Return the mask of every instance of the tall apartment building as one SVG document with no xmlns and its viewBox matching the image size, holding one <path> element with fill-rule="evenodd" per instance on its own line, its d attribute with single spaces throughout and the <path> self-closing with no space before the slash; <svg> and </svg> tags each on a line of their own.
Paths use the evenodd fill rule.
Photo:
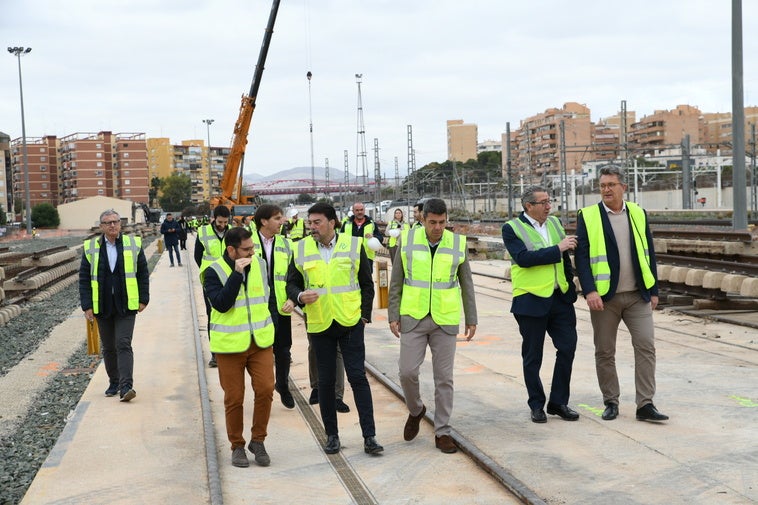
<svg viewBox="0 0 758 505">
<path fill-rule="evenodd" d="M 731 153 L 732 131 L 732 113 L 703 113 L 700 128 L 700 145 L 706 148 L 708 154 L 715 154 L 720 149 L 722 153 Z M 752 152 L 752 125 L 758 124 L 758 107 L 754 106 L 744 108 L 745 130 L 745 143 L 747 151 Z"/>
<path fill-rule="evenodd" d="M 13 206 L 12 191 L 9 191 L 10 184 L 8 182 L 12 180 L 11 163 L 10 136 L 0 131 L 0 203 L 3 212 L 13 211 Z"/>
<path fill-rule="evenodd" d="M 558 175 L 560 171 L 561 152 L 560 137 L 560 125 L 563 121 L 566 164 L 567 173 L 573 170 L 579 173 L 582 169 L 582 163 L 586 158 L 586 152 L 592 141 L 592 129 L 590 119 L 590 109 L 585 105 L 570 101 L 561 108 L 551 108 L 542 113 L 523 120 L 515 136 L 514 163 L 529 182 L 536 183 L 545 176 Z"/>
<path fill-rule="evenodd" d="M 634 148 L 634 156 L 647 155 L 655 155 L 673 146 L 680 144 L 687 133 L 690 137 L 690 145 L 700 144 L 700 123 L 702 115 L 701 111 L 696 107 L 688 105 L 679 105 L 674 109 L 669 111 L 663 110 L 656 110 L 653 114 L 644 117 L 638 122 L 631 125 L 628 137 L 629 145 Z"/>
<path fill-rule="evenodd" d="M 476 124 L 464 123 L 464 120 L 447 120 L 447 139 L 448 155 L 447 159 L 450 161 L 465 162 L 471 159 L 477 159 L 477 150 L 478 128 Z"/>
<path fill-rule="evenodd" d="M 75 133 L 60 138 L 60 203 L 66 203 L 94 196 L 108 196 L 141 203 L 147 203 L 149 186 L 148 173 L 147 148 L 144 133 L 114 133 L 103 131 L 98 133 Z"/>
<path fill-rule="evenodd" d="M 55 135 L 41 137 L 27 137 L 26 142 L 28 157 L 29 198 L 31 207 L 43 203 L 48 203 L 54 206 L 59 205 L 58 190 L 58 140 Z M 12 187 L 14 202 L 25 202 L 26 187 L 25 182 L 25 168 L 23 152 L 23 138 L 16 138 L 11 143 Z"/>
</svg>

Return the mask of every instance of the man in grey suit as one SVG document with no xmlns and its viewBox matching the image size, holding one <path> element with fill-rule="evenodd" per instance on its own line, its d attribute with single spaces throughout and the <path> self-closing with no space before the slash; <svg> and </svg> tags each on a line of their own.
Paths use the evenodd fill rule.
<svg viewBox="0 0 758 505">
<path fill-rule="evenodd" d="M 427 344 L 432 352 L 432 363 L 435 387 L 435 411 L 434 416 L 435 446 L 445 453 L 455 453 L 457 448 L 450 434 L 451 430 L 449 423 L 453 405 L 453 366 L 460 321 L 460 305 L 462 297 L 465 317 L 465 335 L 468 342 L 475 336 L 477 315 L 472 275 L 466 254 L 466 237 L 446 230 L 447 218 L 446 204 L 442 199 L 433 198 L 425 202 L 423 211 L 424 225 L 410 230 L 401 235 L 400 244 L 390 282 L 388 315 L 391 332 L 401 340 L 399 363 L 400 380 L 409 414 L 404 429 L 404 439 L 409 442 L 418 435 L 420 422 L 426 411 L 419 390 L 419 369 L 424 360 Z"/>
</svg>

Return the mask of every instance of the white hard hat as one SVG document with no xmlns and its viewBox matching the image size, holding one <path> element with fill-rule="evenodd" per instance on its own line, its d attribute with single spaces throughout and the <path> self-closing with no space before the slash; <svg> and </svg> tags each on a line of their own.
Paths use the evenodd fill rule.
<svg viewBox="0 0 758 505">
<path fill-rule="evenodd" d="M 381 249 L 382 245 L 380 241 L 375 237 L 371 237 L 367 242 L 368 247 L 373 251 L 377 251 Z"/>
<path fill-rule="evenodd" d="M 347 214 L 348 217 L 352 217 L 354 215 L 352 210 L 349 210 Z"/>
<path fill-rule="evenodd" d="M 395 238 L 399 237 L 401 232 L 399 228 L 393 228 L 395 229 L 391 229 L 388 231 L 388 235 Z"/>
<path fill-rule="evenodd" d="M 297 215 L 298 215 L 299 211 L 295 208 L 291 208 L 288 212 L 289 217 L 293 217 Z"/>
</svg>

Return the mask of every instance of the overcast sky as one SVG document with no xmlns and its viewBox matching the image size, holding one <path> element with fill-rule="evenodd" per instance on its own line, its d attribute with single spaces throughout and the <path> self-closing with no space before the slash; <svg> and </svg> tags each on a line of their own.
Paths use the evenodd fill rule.
<svg viewBox="0 0 758 505">
<path fill-rule="evenodd" d="M 446 119 L 461 119 L 479 125 L 479 140 L 499 139 L 508 121 L 515 130 L 522 119 L 572 100 L 590 106 L 593 121 L 616 114 L 623 99 L 639 117 L 687 103 L 707 112 L 731 112 L 731 2 L 726 0 L 547 1 L 475 0 L 282 0 L 249 134 L 245 171 L 265 175 L 298 166 L 311 166 L 309 123 L 312 115 L 315 166 L 344 167 L 344 150 L 348 150 L 351 174 L 356 170 L 357 94 L 356 73 L 362 74 L 362 95 L 369 174 L 373 175 L 373 138 L 379 138 L 381 172 L 393 178 L 395 156 L 404 175 L 406 168 L 407 125 L 412 125 L 417 167 L 446 158 Z M 214 119 L 210 132 L 212 146 L 229 146 L 242 95 L 249 91 L 271 5 L 271 0 L 131 0 L 127 2 L 84 0 L 0 0 L 0 32 L 3 46 L 33 47 L 22 63 L 27 137 L 83 132 L 144 132 L 149 137 L 169 137 L 174 144 L 186 139 L 207 139 L 205 117 Z M 21 137 L 17 60 L 7 52 L 0 65 L 0 130 L 14 138 Z M 745 106 L 758 105 L 758 2 L 745 0 L 743 7 Z M 308 71 L 313 72 L 309 113 Z"/>
</svg>

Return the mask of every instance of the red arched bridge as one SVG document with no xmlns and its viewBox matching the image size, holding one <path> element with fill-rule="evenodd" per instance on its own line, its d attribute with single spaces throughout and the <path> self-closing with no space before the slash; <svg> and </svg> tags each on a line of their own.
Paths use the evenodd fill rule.
<svg viewBox="0 0 758 505">
<path fill-rule="evenodd" d="M 367 191 L 373 191 L 375 185 L 375 181 L 369 181 L 365 183 L 352 181 L 348 184 L 334 182 L 330 181 L 328 185 L 325 180 L 316 179 L 314 188 L 314 181 L 310 179 L 286 179 L 280 180 L 261 182 L 244 185 L 246 194 L 265 195 L 290 195 L 316 193 L 366 192 Z"/>
</svg>

